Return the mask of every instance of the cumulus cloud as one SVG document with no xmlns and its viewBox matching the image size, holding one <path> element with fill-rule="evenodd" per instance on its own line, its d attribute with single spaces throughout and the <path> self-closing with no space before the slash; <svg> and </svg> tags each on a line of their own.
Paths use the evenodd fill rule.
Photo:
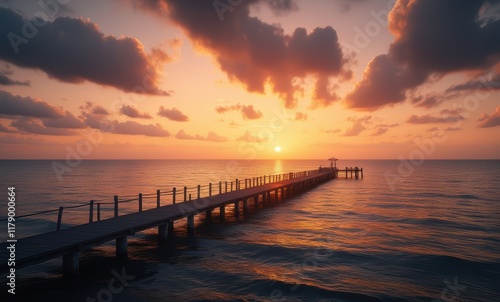
<svg viewBox="0 0 500 302">
<path fill-rule="evenodd" d="M 478 121 L 479 121 L 478 127 L 480 128 L 484 128 L 495 127 L 500 126 L 500 106 L 495 109 L 495 111 L 490 115 L 483 113 L 482 115 Z"/>
<path fill-rule="evenodd" d="M 328 77 L 324 76 L 320 76 L 316 82 L 313 96 L 313 100 L 310 107 L 313 109 L 320 108 L 324 108 L 329 106 L 341 99 L 334 91 L 338 86 L 336 85 L 332 86 L 329 81 Z"/>
<path fill-rule="evenodd" d="M 202 141 L 219 142 L 224 142 L 228 140 L 228 138 L 216 134 L 215 132 L 211 131 L 205 136 L 199 135 L 191 135 L 187 134 L 184 130 L 179 130 L 177 134 L 176 133 L 175 138 L 185 140 L 198 140 Z"/>
<path fill-rule="evenodd" d="M 387 105 L 402 102 L 406 99 L 406 93 L 423 84 L 433 75 L 442 75 L 459 71 L 487 71 L 500 61 L 500 22 L 496 19 L 487 19 L 481 18 L 486 4 L 498 7 L 500 2 L 483 0 L 472 1 L 468 0 L 443 0 L 439 1 L 427 0 L 398 0 L 389 16 L 389 28 L 395 38 L 389 49 L 389 53 L 375 57 L 369 64 L 366 69 L 362 80 L 346 98 L 346 103 L 348 107 L 356 109 L 373 111 Z M 436 97 L 430 97 L 414 103 L 419 106 L 428 108 L 436 106 L 444 100 Z M 463 89 L 471 85 L 465 85 L 454 90 Z"/>
<path fill-rule="evenodd" d="M 235 104 L 237 105 L 221 106 L 216 107 L 216 112 L 222 114 L 231 111 L 240 111 L 244 119 L 249 119 L 251 120 L 258 119 L 262 118 L 263 114 L 259 111 L 254 109 L 253 105 L 245 105 Z"/>
<path fill-rule="evenodd" d="M 267 139 L 258 137 L 258 136 L 253 135 L 250 131 L 245 131 L 245 133 L 241 136 L 236 139 L 238 141 L 242 141 L 250 143 L 261 143 L 267 141 Z"/>
<path fill-rule="evenodd" d="M 30 86 L 30 82 L 28 81 L 19 81 L 11 79 L 8 74 L 0 70 L 0 85 L 9 86 L 19 85 L 20 86 Z"/>
<path fill-rule="evenodd" d="M 109 115 L 109 113 L 105 108 L 100 105 L 95 104 L 92 102 L 86 102 L 85 104 L 79 107 L 82 112 L 84 112 L 97 115 Z"/>
<path fill-rule="evenodd" d="M 103 132 L 110 133 L 128 135 L 141 135 L 153 137 L 168 137 L 172 135 L 159 124 L 141 124 L 134 121 L 128 121 L 122 122 L 115 120 L 108 119 L 107 115 L 95 113 L 95 105 L 91 103 L 88 107 L 82 107 L 81 117 L 87 126 L 94 129 L 98 129 Z"/>
<path fill-rule="evenodd" d="M 86 128 L 86 124 L 81 120 L 77 118 L 71 113 L 67 110 L 62 117 L 48 118 L 43 119 L 42 123 L 46 127 L 58 128 L 75 129 L 81 129 Z"/>
<path fill-rule="evenodd" d="M 303 78 L 308 75 L 319 77 L 328 76 L 350 77 L 350 73 L 347 69 L 348 60 L 340 46 L 336 32 L 332 27 L 316 28 L 309 32 L 303 28 L 296 28 L 292 34 L 286 34 L 280 25 L 266 23 L 250 14 L 250 9 L 265 3 L 277 13 L 286 13 L 295 9 L 294 1 L 247 0 L 233 6 L 226 4 L 217 11 L 213 1 L 197 0 L 160 0 L 156 1 L 145 1 L 135 5 L 161 16 L 167 15 L 173 22 L 182 28 L 197 45 L 211 52 L 222 71 L 226 73 L 231 81 L 242 83 L 248 91 L 263 93 L 268 82 L 273 92 L 280 96 L 287 108 L 294 108 L 298 102 L 294 94 L 302 92 L 302 87 L 294 82 L 294 78 Z"/>
<path fill-rule="evenodd" d="M 184 114 L 178 109 L 176 108 L 168 109 L 161 106 L 159 109 L 158 115 L 169 119 L 169 120 L 181 122 L 185 122 L 189 121 L 189 117 Z"/>
<path fill-rule="evenodd" d="M 72 131 L 64 128 L 58 128 L 46 127 L 45 125 L 41 124 L 39 120 L 31 118 L 23 117 L 19 117 L 19 118 L 11 122 L 11 126 L 16 128 L 21 131 L 29 133 L 44 135 L 64 136 L 68 136 L 76 134 Z"/>
<path fill-rule="evenodd" d="M 50 118 L 63 117 L 64 113 L 59 109 L 52 106 L 47 103 L 40 100 L 29 97 L 23 97 L 6 92 L 0 90 L 0 114 L 14 116 L 38 117 L 41 118 Z"/>
<path fill-rule="evenodd" d="M 367 127 L 366 126 L 371 124 L 372 122 L 371 121 L 372 117 L 370 116 L 365 116 L 360 118 L 350 117 L 346 120 L 352 123 L 352 126 L 347 129 L 346 130 L 343 135 L 344 136 L 356 136 L 363 132 L 363 131 L 367 129 Z"/>
<path fill-rule="evenodd" d="M 120 113 L 124 115 L 133 118 L 150 119 L 153 117 L 152 116 L 145 112 L 143 113 L 138 110 L 132 106 L 128 105 L 123 105 L 120 109 Z"/>
<path fill-rule="evenodd" d="M 406 122 L 412 124 L 420 124 L 439 123 L 455 123 L 457 122 L 465 119 L 464 117 L 460 115 L 440 116 L 435 116 L 428 114 L 419 116 L 416 115 L 412 115 L 408 118 Z"/>
<path fill-rule="evenodd" d="M 101 32 L 96 24 L 84 19 L 73 19 L 66 17 L 57 18 L 52 22 L 45 21 L 37 18 L 28 20 L 7 8 L 0 8 L 0 59 L 21 67 L 42 70 L 50 77 L 64 82 L 75 83 L 81 83 L 87 81 L 102 85 L 114 87 L 123 91 L 155 95 L 169 95 L 169 92 L 163 90 L 159 87 L 160 75 L 156 68 L 170 59 L 162 50 L 154 49 L 150 55 L 146 53 L 142 44 L 135 38 L 107 36 Z M 23 36 L 22 30 L 25 23 L 32 25 L 33 36 L 28 39 Z M 43 22 L 47 23 L 41 27 L 37 27 L 32 24 L 39 24 Z"/>
</svg>

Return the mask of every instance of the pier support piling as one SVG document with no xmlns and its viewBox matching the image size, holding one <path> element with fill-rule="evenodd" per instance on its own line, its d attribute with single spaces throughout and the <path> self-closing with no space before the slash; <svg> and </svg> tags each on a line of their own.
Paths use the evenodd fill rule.
<svg viewBox="0 0 500 302">
<path fill-rule="evenodd" d="M 225 205 L 219 207 L 220 217 L 220 222 L 225 222 Z"/>
<path fill-rule="evenodd" d="M 170 225 L 167 223 L 163 224 L 158 226 L 158 239 L 159 243 L 163 243 L 168 241 L 169 231 L 168 226 Z"/>
<path fill-rule="evenodd" d="M 194 231 L 194 215 L 191 215 L 187 217 L 187 225 L 188 231 L 189 233 L 193 233 Z"/>
<path fill-rule="evenodd" d="M 79 271 L 79 252 L 77 251 L 73 251 L 63 256 L 63 272 L 65 277 L 72 277 L 78 275 Z"/>
<path fill-rule="evenodd" d="M 128 247 L 127 236 L 121 236 L 123 237 L 118 237 L 116 240 L 116 257 L 119 258 L 123 257 L 127 257 L 128 251 Z"/>
</svg>

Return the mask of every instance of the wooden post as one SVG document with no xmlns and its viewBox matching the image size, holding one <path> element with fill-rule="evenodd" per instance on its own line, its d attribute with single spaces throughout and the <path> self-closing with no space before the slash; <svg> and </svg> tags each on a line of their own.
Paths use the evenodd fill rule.
<svg viewBox="0 0 500 302">
<path fill-rule="evenodd" d="M 187 199 L 187 188 L 188 187 L 184 186 L 184 201 L 188 200 Z"/>
<path fill-rule="evenodd" d="M 97 221 L 100 221 L 100 203 L 97 203 Z"/>
<path fill-rule="evenodd" d="M 191 198 L 191 194 L 189 194 L 189 201 L 193 200 Z"/>
<path fill-rule="evenodd" d="M 94 202 L 92 199 L 90 202 L 89 217 L 89 223 L 92 223 L 93 221 L 94 206 Z"/>
<path fill-rule="evenodd" d="M 267 192 L 264 192 L 262 195 L 263 206 L 266 206 L 267 204 Z"/>
<path fill-rule="evenodd" d="M 191 215 L 187 217 L 187 224 L 188 232 L 190 233 L 194 232 L 194 215 Z"/>
<path fill-rule="evenodd" d="M 173 197 L 172 195 L 173 199 L 173 204 L 177 203 L 176 202 L 176 187 L 174 187 L 173 190 Z"/>
<path fill-rule="evenodd" d="M 200 197 L 200 192 L 201 188 L 199 184 L 197 187 L 197 199 L 201 198 Z"/>
<path fill-rule="evenodd" d="M 207 222 L 211 222 L 212 216 L 212 209 L 210 209 L 206 211 L 206 220 Z"/>
<path fill-rule="evenodd" d="M 278 193 L 278 189 L 275 189 L 275 201 L 274 199 L 275 203 L 278 201 L 278 195 L 279 197 Z"/>
<path fill-rule="evenodd" d="M 361 168 L 361 178 L 363 179 L 364 178 L 363 175 L 363 168 Z"/>
<path fill-rule="evenodd" d="M 248 216 L 248 201 L 246 197 L 243 201 L 243 209 L 245 217 L 247 214 Z"/>
<path fill-rule="evenodd" d="M 237 178 L 236 181 L 236 190 L 239 190 L 239 182 Z"/>
<path fill-rule="evenodd" d="M 227 181 L 225 181 L 225 193 L 229 192 L 228 191 L 228 188 Z"/>
<path fill-rule="evenodd" d="M 160 199 L 161 193 L 159 189 L 157 191 L 157 207 L 158 209 L 161 205 L 161 201 Z"/>
<path fill-rule="evenodd" d="M 236 218 L 238 218 L 240 214 L 239 211 L 240 213 L 239 208 L 239 201 L 236 201 L 234 204 L 234 213 Z"/>
<path fill-rule="evenodd" d="M 233 183 L 231 180 L 230 186 L 230 190 L 232 193 L 233 189 Z"/>
<path fill-rule="evenodd" d="M 220 222 L 224 222 L 225 220 L 225 205 L 223 205 L 219 207 L 220 217 Z"/>
<path fill-rule="evenodd" d="M 59 231 L 61 227 L 62 216 L 63 212 L 63 207 L 59 207 L 58 217 L 57 222 L 56 230 Z"/>
<path fill-rule="evenodd" d="M 348 170 L 346 166 L 345 170 L 346 174 L 346 180 L 348 177 Z"/>
<path fill-rule="evenodd" d="M 254 198 L 254 205 L 257 210 L 258 207 L 258 195 L 255 195 Z"/>
<path fill-rule="evenodd" d="M 118 197 L 116 194 L 114 197 L 114 217 L 118 217 Z"/>
<path fill-rule="evenodd" d="M 127 241 L 127 236 L 121 236 L 123 237 L 118 237 L 116 240 L 116 257 L 118 258 L 122 257 L 126 257 L 128 252 L 127 249 L 128 246 Z"/>
<path fill-rule="evenodd" d="M 212 183 L 209 183 L 209 197 L 212 196 Z"/>
<path fill-rule="evenodd" d="M 174 234 L 174 223 L 173 221 L 169 221 L 168 224 L 168 236 L 173 236 Z"/>
<path fill-rule="evenodd" d="M 222 183 L 223 182 L 219 181 L 219 195 L 222 194 Z"/>
<path fill-rule="evenodd" d="M 164 223 L 166 224 L 159 225 L 158 228 L 158 241 L 161 243 L 166 242 L 168 239 L 168 223 Z"/>
<path fill-rule="evenodd" d="M 63 256 L 63 269 L 64 277 L 73 277 L 79 274 L 79 253 L 77 250 L 69 253 Z"/>
<path fill-rule="evenodd" d="M 143 204 L 142 204 L 143 202 L 142 193 L 139 193 L 139 212 L 142 212 L 142 208 Z"/>
</svg>

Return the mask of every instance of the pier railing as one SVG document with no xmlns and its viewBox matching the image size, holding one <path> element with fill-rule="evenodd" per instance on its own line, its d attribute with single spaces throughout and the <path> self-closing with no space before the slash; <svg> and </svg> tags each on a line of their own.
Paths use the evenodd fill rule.
<svg viewBox="0 0 500 302">
<path fill-rule="evenodd" d="M 250 188 L 266 184 L 279 182 L 301 177 L 311 176 L 331 169 L 329 168 L 321 168 L 319 169 L 305 171 L 266 175 L 258 177 L 239 179 L 232 181 L 220 181 L 217 183 L 209 183 L 205 185 L 199 185 L 192 187 L 174 187 L 170 190 L 163 191 L 159 189 L 154 193 L 120 196 L 115 194 L 112 201 L 96 200 L 91 200 L 86 203 L 76 205 L 62 206 L 57 209 L 48 210 L 22 215 L 16 216 L 16 220 L 35 216 L 46 215 L 52 213 L 57 213 L 56 231 L 60 230 L 62 226 L 63 220 L 70 221 L 72 217 L 62 216 L 70 210 L 73 210 L 88 207 L 88 224 L 105 218 L 118 217 L 120 214 L 120 204 L 137 202 L 136 213 L 145 210 L 146 206 L 158 208 L 169 203 L 175 204 L 190 200 L 208 197 L 229 192 Z M 111 212 L 113 216 L 107 215 L 103 217 L 104 212 Z M 8 218 L 0 220 L 5 222 Z"/>
</svg>

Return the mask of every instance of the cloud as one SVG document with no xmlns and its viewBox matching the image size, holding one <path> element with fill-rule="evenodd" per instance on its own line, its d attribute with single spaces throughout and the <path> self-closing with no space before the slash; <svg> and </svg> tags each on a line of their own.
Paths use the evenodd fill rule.
<svg viewBox="0 0 500 302">
<path fill-rule="evenodd" d="M 91 114 L 100 115 L 109 115 L 109 112 L 103 107 L 99 105 L 97 105 L 92 102 L 86 102 L 86 103 L 78 108 L 84 112 L 86 112 Z"/>
<path fill-rule="evenodd" d="M 36 117 L 43 118 L 48 118 L 63 117 L 64 115 L 62 111 L 52 106 L 45 102 L 29 97 L 23 97 L 16 95 L 0 90 L 0 114 L 16 116 Z"/>
<path fill-rule="evenodd" d="M 128 135 L 141 135 L 153 137 L 168 137 L 172 135 L 159 124 L 141 124 L 134 121 L 130 121 L 122 122 L 106 118 L 106 115 L 98 114 L 94 113 L 95 106 L 92 104 L 86 108 L 81 107 L 82 111 L 81 116 L 87 126 L 94 129 L 98 129 L 103 132 L 110 133 Z"/>
<path fill-rule="evenodd" d="M 238 141 L 242 141 L 250 143 L 260 143 L 268 141 L 266 140 L 268 139 L 258 137 L 254 135 L 249 131 L 246 131 L 244 134 L 236 139 Z"/>
<path fill-rule="evenodd" d="M 454 123 L 465 119 L 463 116 L 459 115 L 441 116 L 440 117 L 429 115 L 431 114 L 427 114 L 425 115 L 419 116 L 415 115 L 411 115 L 407 120 L 406 122 L 412 124 L 420 124 L 439 123 Z"/>
<path fill-rule="evenodd" d="M 47 127 L 58 128 L 77 129 L 81 129 L 86 128 L 86 124 L 81 120 L 77 118 L 72 114 L 68 111 L 66 111 L 63 117 L 49 118 L 47 118 L 43 119 L 43 125 Z"/>
<path fill-rule="evenodd" d="M 39 123 L 39 121 L 31 118 L 21 117 L 11 122 L 11 126 L 16 128 L 24 132 L 43 135 L 64 136 L 76 135 L 74 134 L 76 133 L 67 129 L 47 127 Z"/>
<path fill-rule="evenodd" d="M 1 71 L 0 72 L 0 85 L 9 86 L 17 85 L 22 86 L 30 86 L 30 82 L 28 81 L 19 81 L 11 79 L 8 75 Z"/>
<path fill-rule="evenodd" d="M 162 17 L 167 15 L 169 19 L 182 28 L 194 43 L 212 54 L 222 71 L 226 73 L 231 81 L 242 83 L 249 92 L 265 93 L 265 85 L 269 83 L 272 91 L 280 97 L 287 108 L 294 108 L 298 102 L 294 94 L 302 92 L 302 87 L 293 80 L 297 78 L 305 78 L 308 74 L 316 77 L 327 76 L 336 76 L 348 79 L 352 74 L 346 68 L 350 62 L 341 49 L 336 31 L 332 27 L 316 28 L 309 32 L 304 28 L 296 28 L 292 34 L 287 34 L 280 25 L 266 23 L 251 14 L 251 9 L 264 4 L 270 6 L 275 13 L 281 14 L 296 10 L 294 1 L 246 0 L 233 5 L 224 2 L 223 8 L 214 8 L 214 1 L 196 0 L 156 0 L 133 4 Z"/>
<path fill-rule="evenodd" d="M 2 124 L 0 124 L 0 132 L 7 133 L 15 133 L 16 131 L 9 129 Z"/>
<path fill-rule="evenodd" d="M 362 81 L 358 83 L 353 91 L 346 96 L 347 107 L 362 110 L 373 111 L 388 105 L 405 101 L 407 92 L 413 90 L 427 81 L 434 75 L 441 76 L 449 73 L 461 71 L 487 71 L 500 61 L 500 23 L 498 19 L 484 18 L 485 11 L 485 4 L 496 7 L 500 6 L 500 2 L 481 0 L 474 1 L 458 0 L 443 0 L 439 1 L 425 0 L 398 0 L 389 15 L 389 28 L 395 38 L 389 49 L 389 53 L 377 56 L 369 63 L 365 70 Z M 438 105 L 445 100 L 434 96 L 414 101 L 415 106 L 430 108 Z M 456 87 L 454 91 L 470 87 L 469 86 Z"/>
<path fill-rule="evenodd" d="M 320 76 L 316 82 L 313 96 L 313 100 L 310 107 L 313 109 L 320 108 L 324 108 L 329 106 L 341 99 L 334 91 L 339 85 L 333 85 L 335 86 L 330 85 L 329 79 L 325 76 Z"/>
<path fill-rule="evenodd" d="M 353 109 L 368 111 L 373 111 L 388 105 L 403 102 L 406 98 L 406 90 L 417 86 L 421 84 L 426 80 L 427 74 L 420 72 L 415 72 L 406 68 L 401 66 L 388 55 L 379 55 L 370 61 L 364 72 L 362 80 L 356 84 L 355 89 L 346 96 L 346 106 Z"/>
<path fill-rule="evenodd" d="M 301 112 L 297 112 L 296 111 L 294 120 L 297 121 L 302 121 L 300 120 L 304 121 L 308 119 L 308 118 L 307 114 Z"/>
<path fill-rule="evenodd" d="M 179 110 L 177 108 L 167 109 L 162 106 L 159 109 L 158 115 L 169 119 L 169 120 L 181 122 L 185 122 L 189 121 L 189 117 L 184 114 Z"/>
<path fill-rule="evenodd" d="M 203 141 L 220 142 L 224 142 L 228 140 L 228 138 L 226 137 L 220 136 L 215 133 L 216 132 L 210 131 L 206 136 L 196 135 L 192 135 L 186 134 L 184 130 L 179 130 L 177 134 L 176 133 L 175 138 L 185 140 L 198 140 Z"/>
<path fill-rule="evenodd" d="M 389 129 L 387 128 L 379 127 L 381 128 L 377 128 L 373 133 L 372 136 L 379 136 L 386 133 Z"/>
<path fill-rule="evenodd" d="M 343 135 L 344 136 L 356 136 L 360 134 L 362 132 L 367 129 L 366 126 L 370 124 L 371 124 L 371 116 L 366 116 L 359 118 L 350 117 L 346 120 L 352 122 L 352 126 L 347 129 L 346 130 Z"/>
<path fill-rule="evenodd" d="M 120 109 L 120 113 L 124 115 L 129 117 L 134 118 L 150 119 L 153 117 L 147 113 L 142 113 L 132 106 L 128 105 L 123 105 Z"/>
<path fill-rule="evenodd" d="M 58 18 L 51 22 L 38 19 L 27 20 L 7 8 L 0 8 L 0 59 L 21 67 L 42 70 L 50 77 L 64 82 L 75 83 L 81 83 L 87 81 L 106 86 L 110 86 L 126 92 L 156 95 L 170 95 L 159 87 L 160 75 L 157 69 L 163 63 L 169 60 L 168 56 L 158 49 L 154 49 L 150 55 L 146 53 L 142 44 L 135 38 L 107 36 L 101 32 L 96 24 L 84 19 L 73 19 L 66 17 Z M 25 38 L 22 31 L 24 24 L 31 24 L 29 39 Z M 39 28 L 33 24 L 46 24 Z"/>
<path fill-rule="evenodd" d="M 259 111 L 254 109 L 253 105 L 243 105 L 238 104 L 234 105 L 224 106 L 219 106 L 215 108 L 216 112 L 221 114 L 232 111 L 240 111 L 244 119 L 249 119 L 251 120 L 258 119 L 262 118 L 263 114 Z"/>
<path fill-rule="evenodd" d="M 481 117 L 478 121 L 479 121 L 478 127 L 480 128 L 484 128 L 495 127 L 500 126 L 500 106 L 496 108 L 494 112 L 490 115 L 483 113 Z"/>
</svg>

